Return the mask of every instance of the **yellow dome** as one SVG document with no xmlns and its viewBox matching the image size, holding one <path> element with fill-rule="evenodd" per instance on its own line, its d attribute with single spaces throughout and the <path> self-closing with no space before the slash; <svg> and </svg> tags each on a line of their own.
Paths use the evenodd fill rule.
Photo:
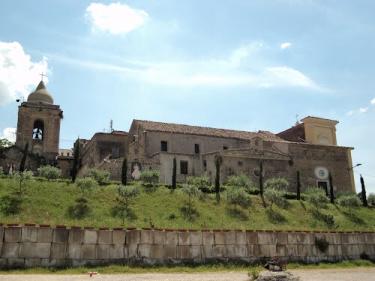
<svg viewBox="0 0 375 281">
<path fill-rule="evenodd" d="M 34 92 L 33 92 L 29 95 L 27 100 L 28 102 L 37 103 L 53 104 L 53 99 L 49 92 L 47 90 L 43 81 L 40 81 L 40 82 Z"/>
</svg>

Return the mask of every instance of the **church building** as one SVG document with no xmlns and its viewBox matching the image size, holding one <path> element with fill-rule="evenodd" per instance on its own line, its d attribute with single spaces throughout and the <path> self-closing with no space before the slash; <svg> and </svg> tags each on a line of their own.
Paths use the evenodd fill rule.
<svg viewBox="0 0 375 281">
<path fill-rule="evenodd" d="M 90 167 L 109 171 L 113 180 L 120 180 L 122 162 L 125 157 L 128 163 L 128 177 L 135 180 L 139 179 L 141 171 L 150 169 L 159 171 L 161 184 L 172 184 L 173 162 L 177 163 L 177 182 L 184 183 L 187 177 L 206 175 L 214 182 L 216 170 L 216 161 L 220 158 L 220 179 L 223 184 L 230 175 L 246 174 L 257 184 L 261 170 L 265 180 L 274 177 L 283 177 L 288 179 L 291 190 L 295 189 L 298 174 L 303 189 L 312 186 L 318 186 L 328 191 L 331 183 L 336 192 L 355 192 L 351 153 L 352 147 L 345 147 L 337 145 L 336 128 L 338 121 L 309 116 L 291 128 L 276 134 L 266 131 L 251 132 L 140 120 L 133 120 L 129 132 L 112 130 L 110 133 L 98 132 L 89 140 L 81 139 L 75 144 L 80 146 L 80 160 L 81 166 L 79 175 L 83 176 Z M 56 165 L 61 168 L 64 176 L 69 177 L 73 159 L 73 151 L 59 149 L 60 125 L 63 113 L 59 106 L 54 103 L 42 80 L 37 87 L 19 107 L 16 142 L 14 146 L 0 151 L 0 164 L 6 172 L 10 169 L 18 169 L 21 157 L 27 153 L 26 168 L 35 171 L 38 166 L 46 164 Z"/>
</svg>

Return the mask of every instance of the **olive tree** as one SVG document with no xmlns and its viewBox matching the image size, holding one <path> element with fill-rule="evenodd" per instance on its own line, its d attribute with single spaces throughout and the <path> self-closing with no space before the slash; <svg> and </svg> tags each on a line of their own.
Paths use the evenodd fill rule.
<svg viewBox="0 0 375 281">
<path fill-rule="evenodd" d="M 54 167 L 50 165 L 44 165 L 46 166 L 42 166 L 37 169 L 39 176 L 46 178 L 48 181 L 56 179 L 60 177 L 61 175 L 61 170 L 56 167 Z"/>
</svg>

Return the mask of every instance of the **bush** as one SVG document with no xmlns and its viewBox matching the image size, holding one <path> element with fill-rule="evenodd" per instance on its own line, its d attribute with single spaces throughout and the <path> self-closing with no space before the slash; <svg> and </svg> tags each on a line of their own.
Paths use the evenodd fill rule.
<svg viewBox="0 0 375 281">
<path fill-rule="evenodd" d="M 17 181 L 19 186 L 18 193 L 22 196 L 25 191 L 27 181 L 33 179 L 33 173 L 30 171 L 24 170 L 26 171 L 21 172 L 17 172 L 13 174 L 13 178 Z"/>
<path fill-rule="evenodd" d="M 89 169 L 87 173 L 87 177 L 90 177 L 96 180 L 99 185 L 104 185 L 109 183 L 110 172 L 96 169 Z"/>
<path fill-rule="evenodd" d="M 356 194 L 350 194 L 341 196 L 337 199 L 337 203 L 341 206 L 346 207 L 350 209 L 360 207 L 362 203 L 361 202 L 361 201 Z"/>
<path fill-rule="evenodd" d="M 77 219 L 81 219 L 85 217 L 90 211 L 90 210 L 87 199 L 80 197 L 81 198 L 76 199 L 74 205 L 69 207 L 68 212 L 69 216 L 72 218 Z"/>
<path fill-rule="evenodd" d="M 312 187 L 310 188 L 308 188 L 304 194 L 304 196 L 308 202 L 314 206 L 316 208 L 325 208 L 326 206 L 329 202 L 329 200 L 324 190 L 320 188 Z"/>
<path fill-rule="evenodd" d="M 0 167 L 0 177 L 3 177 L 4 175 L 3 167 Z"/>
<path fill-rule="evenodd" d="M 279 189 L 269 187 L 265 189 L 264 194 L 263 193 L 265 199 L 271 204 L 270 207 L 272 209 L 273 204 L 281 208 L 287 208 L 288 206 L 288 201 L 283 197 L 285 194 L 285 192 Z"/>
<path fill-rule="evenodd" d="M 255 190 L 256 190 L 256 188 L 254 184 L 249 177 L 244 174 L 240 174 L 240 175 L 229 176 L 226 182 L 226 186 L 231 187 L 243 188 L 244 189 L 248 192 Z"/>
<path fill-rule="evenodd" d="M 252 203 L 251 198 L 251 196 L 247 193 L 245 189 L 240 187 L 241 188 L 232 187 L 227 190 L 227 199 L 228 203 L 233 205 L 236 206 L 240 206 L 244 208 L 246 208 L 250 207 Z"/>
<path fill-rule="evenodd" d="M 183 212 L 187 214 L 188 219 L 191 220 L 193 219 L 193 213 L 197 211 L 193 209 L 193 199 L 194 197 L 198 197 L 201 193 L 197 186 L 193 185 L 185 184 L 181 190 L 184 193 L 188 195 L 187 208 L 188 209 L 182 208 Z"/>
<path fill-rule="evenodd" d="M 319 250 L 320 252 L 324 253 L 328 250 L 329 244 L 329 242 L 323 238 L 320 238 L 316 237 L 315 240 L 315 245 Z"/>
<path fill-rule="evenodd" d="M 13 195 L 4 195 L 4 196 L 0 198 L 0 209 L 3 214 L 8 215 L 14 215 L 19 213 L 21 209 L 22 199 L 20 196 L 11 194 Z"/>
<path fill-rule="evenodd" d="M 159 182 L 159 172 L 154 170 L 146 170 L 141 172 L 140 179 L 142 182 L 143 186 L 144 186 L 152 191 L 156 189 L 155 188 Z"/>
<path fill-rule="evenodd" d="M 117 191 L 118 195 L 116 199 L 117 203 L 117 205 L 114 209 L 114 214 L 122 218 L 124 225 L 125 218 L 134 218 L 134 214 L 131 210 L 131 206 L 132 200 L 138 196 L 140 192 L 139 191 L 139 187 L 135 185 L 128 186 L 120 185 L 119 185 Z"/>
<path fill-rule="evenodd" d="M 211 184 L 210 179 L 206 176 L 194 177 L 192 176 L 187 178 L 187 184 L 196 186 L 201 192 L 210 193 L 214 191 L 213 189 L 213 185 Z"/>
<path fill-rule="evenodd" d="M 328 227 L 332 228 L 335 224 L 335 220 L 333 215 L 332 214 L 328 214 L 321 212 L 317 209 L 313 209 L 312 212 L 313 216 L 318 220 L 323 221 Z"/>
<path fill-rule="evenodd" d="M 375 193 L 371 193 L 370 195 L 369 193 L 368 200 L 368 204 L 372 206 L 375 206 Z"/>
<path fill-rule="evenodd" d="M 266 190 L 267 189 L 271 188 L 281 191 L 283 191 L 285 194 L 288 188 L 289 184 L 289 182 L 284 178 L 273 178 L 266 180 L 266 181 L 264 186 Z"/>
<path fill-rule="evenodd" d="M 56 179 L 58 179 L 61 175 L 61 170 L 57 168 L 50 165 L 45 165 L 47 166 L 42 166 L 36 170 L 38 170 L 38 172 L 39 176 L 43 177 L 49 180 Z"/>
<path fill-rule="evenodd" d="M 97 181 L 90 177 L 83 177 L 85 178 L 81 178 L 77 179 L 75 183 L 77 187 L 79 187 L 83 195 L 85 192 L 90 190 L 96 187 L 97 187 Z"/>
</svg>

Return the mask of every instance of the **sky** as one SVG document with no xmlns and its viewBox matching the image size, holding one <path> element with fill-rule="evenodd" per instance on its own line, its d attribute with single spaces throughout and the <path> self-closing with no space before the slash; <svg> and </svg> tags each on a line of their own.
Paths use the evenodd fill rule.
<svg viewBox="0 0 375 281">
<path fill-rule="evenodd" d="M 353 147 L 353 164 L 362 163 L 355 169 L 356 187 L 359 191 L 359 174 L 363 175 L 369 191 L 375 192 L 375 129 L 375 81 L 374 77 L 375 51 L 375 0 L 325 0 L 225 0 L 221 1 L 207 0 L 164 0 L 110 1 L 42 0 L 36 1 L 2 0 L 0 12 L 0 136 L 14 140 L 18 106 L 16 98 L 26 99 L 29 93 L 34 90 L 41 78 L 40 74 L 45 73 L 48 90 L 64 112 L 60 136 L 60 148 L 70 148 L 75 138 L 91 138 L 96 131 L 108 131 L 111 119 L 115 130 L 128 130 L 133 119 L 141 119 L 253 131 L 266 130 L 276 133 L 293 126 L 297 120 L 309 115 L 338 120 L 337 137 L 339 145 Z"/>
</svg>

